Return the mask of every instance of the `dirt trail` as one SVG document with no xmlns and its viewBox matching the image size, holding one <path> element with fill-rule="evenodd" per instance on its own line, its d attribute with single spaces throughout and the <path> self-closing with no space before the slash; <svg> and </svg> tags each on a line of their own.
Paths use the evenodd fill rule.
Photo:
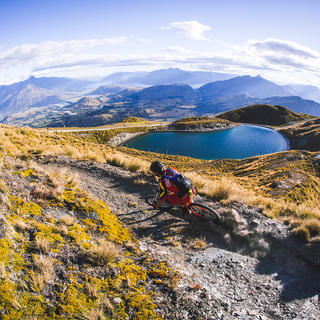
<svg viewBox="0 0 320 320">
<path fill-rule="evenodd" d="M 288 229 L 275 221 L 266 218 L 256 210 L 239 203 L 232 204 L 227 208 L 222 208 L 218 203 L 210 203 L 223 214 L 225 226 L 210 225 L 181 214 L 178 210 L 169 213 L 150 209 L 144 201 L 144 197 L 153 192 L 152 180 L 106 164 L 98 164 L 93 162 L 71 160 L 65 157 L 41 160 L 43 166 L 55 168 L 66 168 L 79 175 L 80 186 L 96 197 L 108 203 L 113 213 L 135 233 L 140 243 L 140 248 L 160 260 L 164 260 L 176 270 L 180 272 L 182 277 L 178 285 L 170 295 L 171 302 L 161 301 L 160 295 L 158 300 L 159 312 L 165 319 L 169 308 L 171 317 L 174 309 L 176 313 L 173 319 L 320 319 L 320 276 L 315 267 L 302 258 L 303 247 L 290 238 Z M 197 249 L 200 245 L 205 245 L 205 249 Z M 145 183 L 139 184 L 139 180 L 144 179 Z"/>
</svg>

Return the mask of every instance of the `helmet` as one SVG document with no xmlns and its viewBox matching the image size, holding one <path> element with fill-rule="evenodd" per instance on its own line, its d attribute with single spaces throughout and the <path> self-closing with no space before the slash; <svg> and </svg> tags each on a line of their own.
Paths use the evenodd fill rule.
<svg viewBox="0 0 320 320">
<path fill-rule="evenodd" d="M 150 167 L 150 171 L 151 171 L 155 174 L 161 175 L 165 169 L 164 165 L 159 161 L 156 161 L 152 162 L 152 163 Z"/>
</svg>

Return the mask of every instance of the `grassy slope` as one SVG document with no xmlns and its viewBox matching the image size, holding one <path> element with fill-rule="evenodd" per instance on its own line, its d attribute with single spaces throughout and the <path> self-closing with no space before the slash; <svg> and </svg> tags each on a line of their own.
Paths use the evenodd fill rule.
<svg viewBox="0 0 320 320">
<path fill-rule="evenodd" d="M 160 159 L 168 165 L 172 165 L 192 176 L 200 192 L 214 199 L 228 201 L 242 201 L 250 205 L 257 205 L 263 208 L 265 214 L 289 221 L 295 227 L 304 226 L 311 218 L 320 221 L 320 212 L 319 165 L 313 154 L 309 152 L 291 151 L 262 156 L 241 160 L 216 160 L 208 161 L 182 157 L 151 153 L 118 147 L 110 147 L 105 144 L 106 140 L 104 130 L 88 134 L 56 133 L 38 130 L 0 126 L 0 139 L 2 143 L 2 149 L 8 150 L 15 156 L 25 159 L 49 154 L 56 155 L 62 154 L 77 159 L 85 159 L 102 162 L 108 162 L 132 171 L 139 171 L 146 174 L 151 161 Z M 318 233 L 312 231 L 312 227 L 306 227 L 310 230 L 312 239 L 317 239 Z M 320 231 L 320 224 L 315 229 Z"/>
<path fill-rule="evenodd" d="M 2 126 L 0 130 L 1 142 L 0 161 L 0 293 L 1 319 L 68 319 L 72 318 L 87 319 L 124 319 L 133 313 L 136 319 L 161 319 L 154 311 L 156 307 L 148 284 L 161 276 L 161 282 L 172 279 L 175 275 L 162 263 L 149 259 L 137 249 L 136 241 L 128 229 L 124 227 L 112 213 L 104 202 L 92 198 L 77 187 L 75 178 L 64 172 L 46 172 L 29 159 L 44 154 L 68 154 L 74 156 L 72 148 L 78 147 L 83 159 L 93 158 L 81 148 L 91 148 L 101 157 L 103 152 L 111 151 L 81 140 L 65 134 L 50 134 L 45 131 L 38 131 L 27 129 L 18 129 Z M 120 298 L 121 303 L 117 304 L 112 303 L 112 298 Z M 46 145 L 46 151 L 40 149 Z"/>
<path fill-rule="evenodd" d="M 290 141 L 291 147 L 297 149 L 304 149 L 312 151 L 320 151 L 320 117 L 312 120 L 287 127 L 278 130 L 286 136 L 287 136 Z"/>
<path fill-rule="evenodd" d="M 169 128 L 173 128 L 178 130 L 189 129 L 195 129 L 200 127 L 205 128 L 209 128 L 217 124 L 230 125 L 232 124 L 232 122 L 228 120 L 220 118 L 204 117 L 190 117 L 188 118 L 184 118 L 176 121 L 169 125 Z"/>
<path fill-rule="evenodd" d="M 121 122 L 124 123 L 130 123 L 135 122 L 133 123 L 140 122 L 146 122 L 148 121 L 144 119 L 139 117 L 135 117 L 131 116 L 133 117 L 128 117 L 122 120 Z"/>
<path fill-rule="evenodd" d="M 261 124 L 270 125 L 281 125 L 290 122 L 299 121 L 313 117 L 305 114 L 299 114 L 292 111 L 284 107 L 280 106 L 266 105 L 262 104 L 260 105 L 253 105 L 226 112 L 219 115 L 219 117 L 225 119 L 236 122 L 245 123 Z"/>
</svg>

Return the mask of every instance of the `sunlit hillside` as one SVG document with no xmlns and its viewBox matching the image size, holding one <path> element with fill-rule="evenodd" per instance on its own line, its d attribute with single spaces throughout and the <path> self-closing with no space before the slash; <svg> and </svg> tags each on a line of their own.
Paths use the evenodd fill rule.
<svg viewBox="0 0 320 320">
<path fill-rule="evenodd" d="M 306 151 L 290 151 L 238 160 L 213 160 L 209 161 L 177 156 L 164 155 L 134 150 L 121 147 L 111 147 L 106 143 L 111 137 L 119 133 L 121 128 L 111 132 L 105 131 L 93 131 L 74 133 L 57 133 L 40 130 L 2 126 L 1 131 L 2 151 L 18 159 L 27 160 L 35 159 L 50 155 L 56 156 L 63 155 L 76 159 L 96 161 L 106 163 L 125 168 L 133 172 L 140 172 L 147 175 L 150 162 L 156 159 L 162 160 L 165 164 L 174 166 L 193 178 L 199 192 L 217 201 L 221 200 L 226 202 L 235 201 L 241 201 L 253 206 L 260 206 L 266 215 L 277 218 L 291 224 L 297 233 L 305 232 L 305 239 L 318 239 L 320 227 L 319 213 L 320 201 L 319 178 L 318 174 L 319 166 L 316 154 Z"/>
</svg>

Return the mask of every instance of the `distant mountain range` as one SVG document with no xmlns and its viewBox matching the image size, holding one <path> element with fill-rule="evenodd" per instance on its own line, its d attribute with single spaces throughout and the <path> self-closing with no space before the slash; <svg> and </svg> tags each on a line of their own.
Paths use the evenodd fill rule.
<svg viewBox="0 0 320 320">
<path fill-rule="evenodd" d="M 90 82 L 85 80 L 79 80 L 67 78 L 45 77 L 39 78 L 31 77 L 27 80 L 9 85 L 0 86 L 0 120 L 2 116 L 8 115 L 25 110 L 25 108 L 46 106 L 55 104 L 64 103 L 73 95 L 81 93 Z"/>
<path fill-rule="evenodd" d="M 119 73 L 113 74 L 103 79 L 106 83 L 129 85 L 134 85 L 139 86 L 144 85 L 152 86 L 150 85 L 171 84 L 181 83 L 190 85 L 195 87 L 200 86 L 205 83 L 219 80 L 223 80 L 230 79 L 236 75 L 221 73 L 214 72 L 194 71 L 188 71 L 182 70 L 178 68 L 170 68 L 168 69 L 163 69 L 157 70 L 150 72 L 133 72 Z"/>
<path fill-rule="evenodd" d="M 320 116 L 320 91 L 317 87 L 296 85 L 292 86 L 280 86 L 259 76 L 255 77 L 247 76 L 232 77 L 232 75 L 212 72 L 191 72 L 178 69 L 164 69 L 151 72 L 128 72 L 116 73 L 98 81 L 81 80 L 66 78 L 38 78 L 32 77 L 25 81 L 5 86 L 0 86 L 0 117 L 3 123 L 20 125 L 39 126 L 46 126 L 77 125 L 81 122 L 83 126 L 88 122 L 92 125 L 121 120 L 124 116 L 138 116 L 150 119 L 176 119 L 180 117 L 208 114 L 215 114 L 252 104 L 267 104 L 284 106 L 296 112 Z M 311 95 L 316 101 L 310 100 Z"/>
</svg>

